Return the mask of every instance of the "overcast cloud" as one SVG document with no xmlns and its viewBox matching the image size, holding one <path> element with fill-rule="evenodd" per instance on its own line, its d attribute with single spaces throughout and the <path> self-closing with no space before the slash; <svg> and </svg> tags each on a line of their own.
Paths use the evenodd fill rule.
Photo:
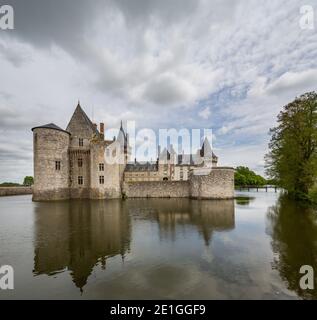
<svg viewBox="0 0 317 320">
<path fill-rule="evenodd" d="M 308 1 L 282 0 L 269 1 L 263 0 L 93 0 L 0 0 L 0 4 L 11 4 L 15 12 L 15 30 L 0 30 L 0 181 L 21 181 L 25 175 L 32 175 L 32 138 L 31 127 L 51 122 L 65 128 L 79 98 L 83 107 L 95 122 L 105 122 L 106 127 L 118 126 L 121 119 L 137 121 L 138 128 L 212 128 L 214 135 L 213 145 L 222 165 L 247 165 L 261 173 L 263 172 L 263 156 L 267 152 L 268 130 L 274 125 L 276 116 L 283 105 L 305 92 L 317 89 L 317 41 L 316 30 L 303 30 L 299 27 L 300 9 Z M 317 3 L 315 18 L 317 25 Z"/>
</svg>

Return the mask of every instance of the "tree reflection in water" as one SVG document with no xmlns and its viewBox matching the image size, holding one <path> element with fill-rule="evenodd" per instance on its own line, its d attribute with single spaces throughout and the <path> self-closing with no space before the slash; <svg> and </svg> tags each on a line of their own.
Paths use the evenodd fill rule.
<svg viewBox="0 0 317 320">
<path fill-rule="evenodd" d="M 277 269 L 281 277 L 287 284 L 289 289 L 296 292 L 299 296 L 306 299 L 317 298 L 316 278 L 317 274 L 317 213 L 315 209 L 301 204 L 288 198 L 287 196 L 282 195 L 275 206 L 270 207 L 267 214 L 268 220 L 268 225 L 267 232 L 272 236 L 272 247 L 275 257 L 272 266 Z M 302 275 L 298 272 L 303 264 L 312 266 L 315 272 L 315 290 L 302 290 L 298 284 Z"/>
</svg>

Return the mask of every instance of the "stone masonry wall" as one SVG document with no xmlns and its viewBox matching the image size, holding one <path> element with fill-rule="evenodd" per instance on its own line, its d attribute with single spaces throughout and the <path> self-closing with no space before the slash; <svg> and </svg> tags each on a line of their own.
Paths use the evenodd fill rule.
<svg viewBox="0 0 317 320">
<path fill-rule="evenodd" d="M 34 144 L 34 175 L 33 198 L 34 201 L 56 200 L 69 198 L 69 159 L 68 155 L 69 139 L 69 134 L 61 131 L 45 128 L 37 128 L 33 130 Z M 55 163 L 56 161 L 60 161 L 60 170 L 56 170 Z"/>
<path fill-rule="evenodd" d="M 19 195 L 23 195 L 32 194 L 32 187 L 0 187 L 0 196 L 8 196 Z"/>
<path fill-rule="evenodd" d="M 121 193 L 119 171 L 119 165 L 115 163 L 113 164 L 108 164 L 105 158 L 105 146 L 103 142 L 99 143 L 95 143 L 91 145 L 91 169 L 90 192 L 90 199 L 104 199 L 121 198 Z M 100 176 L 104 176 L 104 184 L 100 184 L 99 179 Z M 104 170 L 102 171 L 99 170 L 99 164 L 104 163 Z"/>
<path fill-rule="evenodd" d="M 204 176 L 196 175 L 191 176 L 190 181 L 190 194 L 192 198 L 203 199 L 230 199 L 234 198 L 234 168 L 224 168 L 218 167 L 212 169 L 209 175 Z"/>
<path fill-rule="evenodd" d="M 189 196 L 189 185 L 187 181 L 152 181 L 146 182 L 130 182 L 129 183 L 125 182 L 123 186 L 123 191 L 125 195 L 129 198 L 183 198 Z"/>
<path fill-rule="evenodd" d="M 196 176 L 192 175 L 188 181 L 162 181 L 140 182 L 125 182 L 123 190 L 124 194 L 129 198 L 182 198 L 186 197 L 200 199 L 230 199 L 234 198 L 234 168 L 220 168 L 214 168 L 209 175 L 203 176 Z"/>
</svg>

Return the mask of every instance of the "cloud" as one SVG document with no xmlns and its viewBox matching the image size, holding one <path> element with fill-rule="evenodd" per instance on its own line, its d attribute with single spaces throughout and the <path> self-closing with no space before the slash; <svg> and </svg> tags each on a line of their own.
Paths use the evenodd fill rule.
<svg viewBox="0 0 317 320">
<path fill-rule="evenodd" d="M 231 128 L 227 126 L 222 126 L 219 130 L 218 132 L 220 135 L 224 135 L 228 133 L 231 129 Z"/>
<path fill-rule="evenodd" d="M 267 90 L 266 89 L 267 94 L 282 94 L 286 92 L 290 92 L 294 95 L 298 95 L 311 90 L 316 90 L 317 84 L 316 86 L 317 80 L 317 69 L 309 69 L 311 70 L 306 70 L 299 72 L 291 72 L 289 71 L 285 73 L 280 77 L 268 85 Z"/>
<path fill-rule="evenodd" d="M 84 0 L 29 1 L 6 0 L 15 10 L 15 29 L 0 33 L 0 132 L 10 138 L 1 142 L 1 151 L 6 160 L 0 165 L 0 178 L 21 180 L 24 170 L 29 172 L 33 165 L 30 157 L 19 160 L 19 169 L 9 174 L 7 168 L 19 156 L 17 151 L 21 146 L 18 141 L 22 140 L 30 150 L 32 143 L 31 126 L 52 122 L 65 128 L 79 98 L 87 114 L 97 122 L 105 121 L 106 127 L 118 126 L 120 119 L 136 121 L 139 128 L 212 128 L 217 137 L 214 147 L 220 151 L 220 162 L 228 164 L 246 164 L 261 171 L 261 165 L 268 140 L 267 130 L 274 125 L 279 109 L 300 94 L 316 89 L 317 71 L 317 39 L 315 31 L 300 29 L 298 23 L 300 18 L 299 7 L 305 1 L 289 0 L 277 0 L 273 2 L 249 0 L 174 0 L 96 0 L 88 2 Z"/>
<path fill-rule="evenodd" d="M 146 86 L 144 97 L 154 103 L 161 105 L 171 105 L 176 104 L 180 105 L 190 103 L 194 103 L 197 94 L 196 90 L 192 84 L 185 80 L 174 75 L 176 74 L 166 73 L 161 75 L 160 75 Z"/>
<path fill-rule="evenodd" d="M 202 109 L 198 114 L 200 117 L 206 120 L 210 117 L 211 113 L 210 107 L 205 107 L 207 108 Z"/>
<path fill-rule="evenodd" d="M 200 1 L 192 0 L 173 0 L 175 1 L 163 0 L 159 1 L 153 0 L 136 0 L 132 1 L 126 0 L 113 0 L 109 1 L 114 5 L 124 14 L 125 18 L 128 22 L 139 23 L 148 23 L 155 18 L 163 21 L 166 23 L 176 23 L 194 12 L 199 6 Z"/>
</svg>

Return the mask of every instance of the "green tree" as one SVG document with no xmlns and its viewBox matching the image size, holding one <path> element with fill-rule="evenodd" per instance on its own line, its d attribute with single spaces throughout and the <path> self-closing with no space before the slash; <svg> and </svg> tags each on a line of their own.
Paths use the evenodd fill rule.
<svg viewBox="0 0 317 320">
<path fill-rule="evenodd" d="M 288 190 L 289 194 L 297 198 L 303 198 L 307 199 L 310 191 L 315 183 L 317 166 L 316 148 L 317 144 L 317 92 L 309 92 L 297 98 L 292 102 L 285 106 L 278 116 L 276 127 L 270 130 L 271 138 L 269 145 L 269 152 L 266 158 L 266 173 L 273 179 L 277 181 L 280 186 Z"/>
<path fill-rule="evenodd" d="M 32 176 L 26 176 L 24 179 L 23 185 L 26 186 L 32 186 L 34 184 L 34 180 Z"/>
<path fill-rule="evenodd" d="M 0 187 L 13 187 L 20 186 L 20 184 L 16 183 L 8 182 L 4 182 L 0 184 Z"/>
<path fill-rule="evenodd" d="M 247 167 L 240 166 L 236 168 L 235 175 L 235 185 L 238 186 L 242 186 L 251 185 L 249 186 L 256 185 L 260 186 L 266 184 L 266 179 L 259 175 L 258 175 Z"/>
</svg>

